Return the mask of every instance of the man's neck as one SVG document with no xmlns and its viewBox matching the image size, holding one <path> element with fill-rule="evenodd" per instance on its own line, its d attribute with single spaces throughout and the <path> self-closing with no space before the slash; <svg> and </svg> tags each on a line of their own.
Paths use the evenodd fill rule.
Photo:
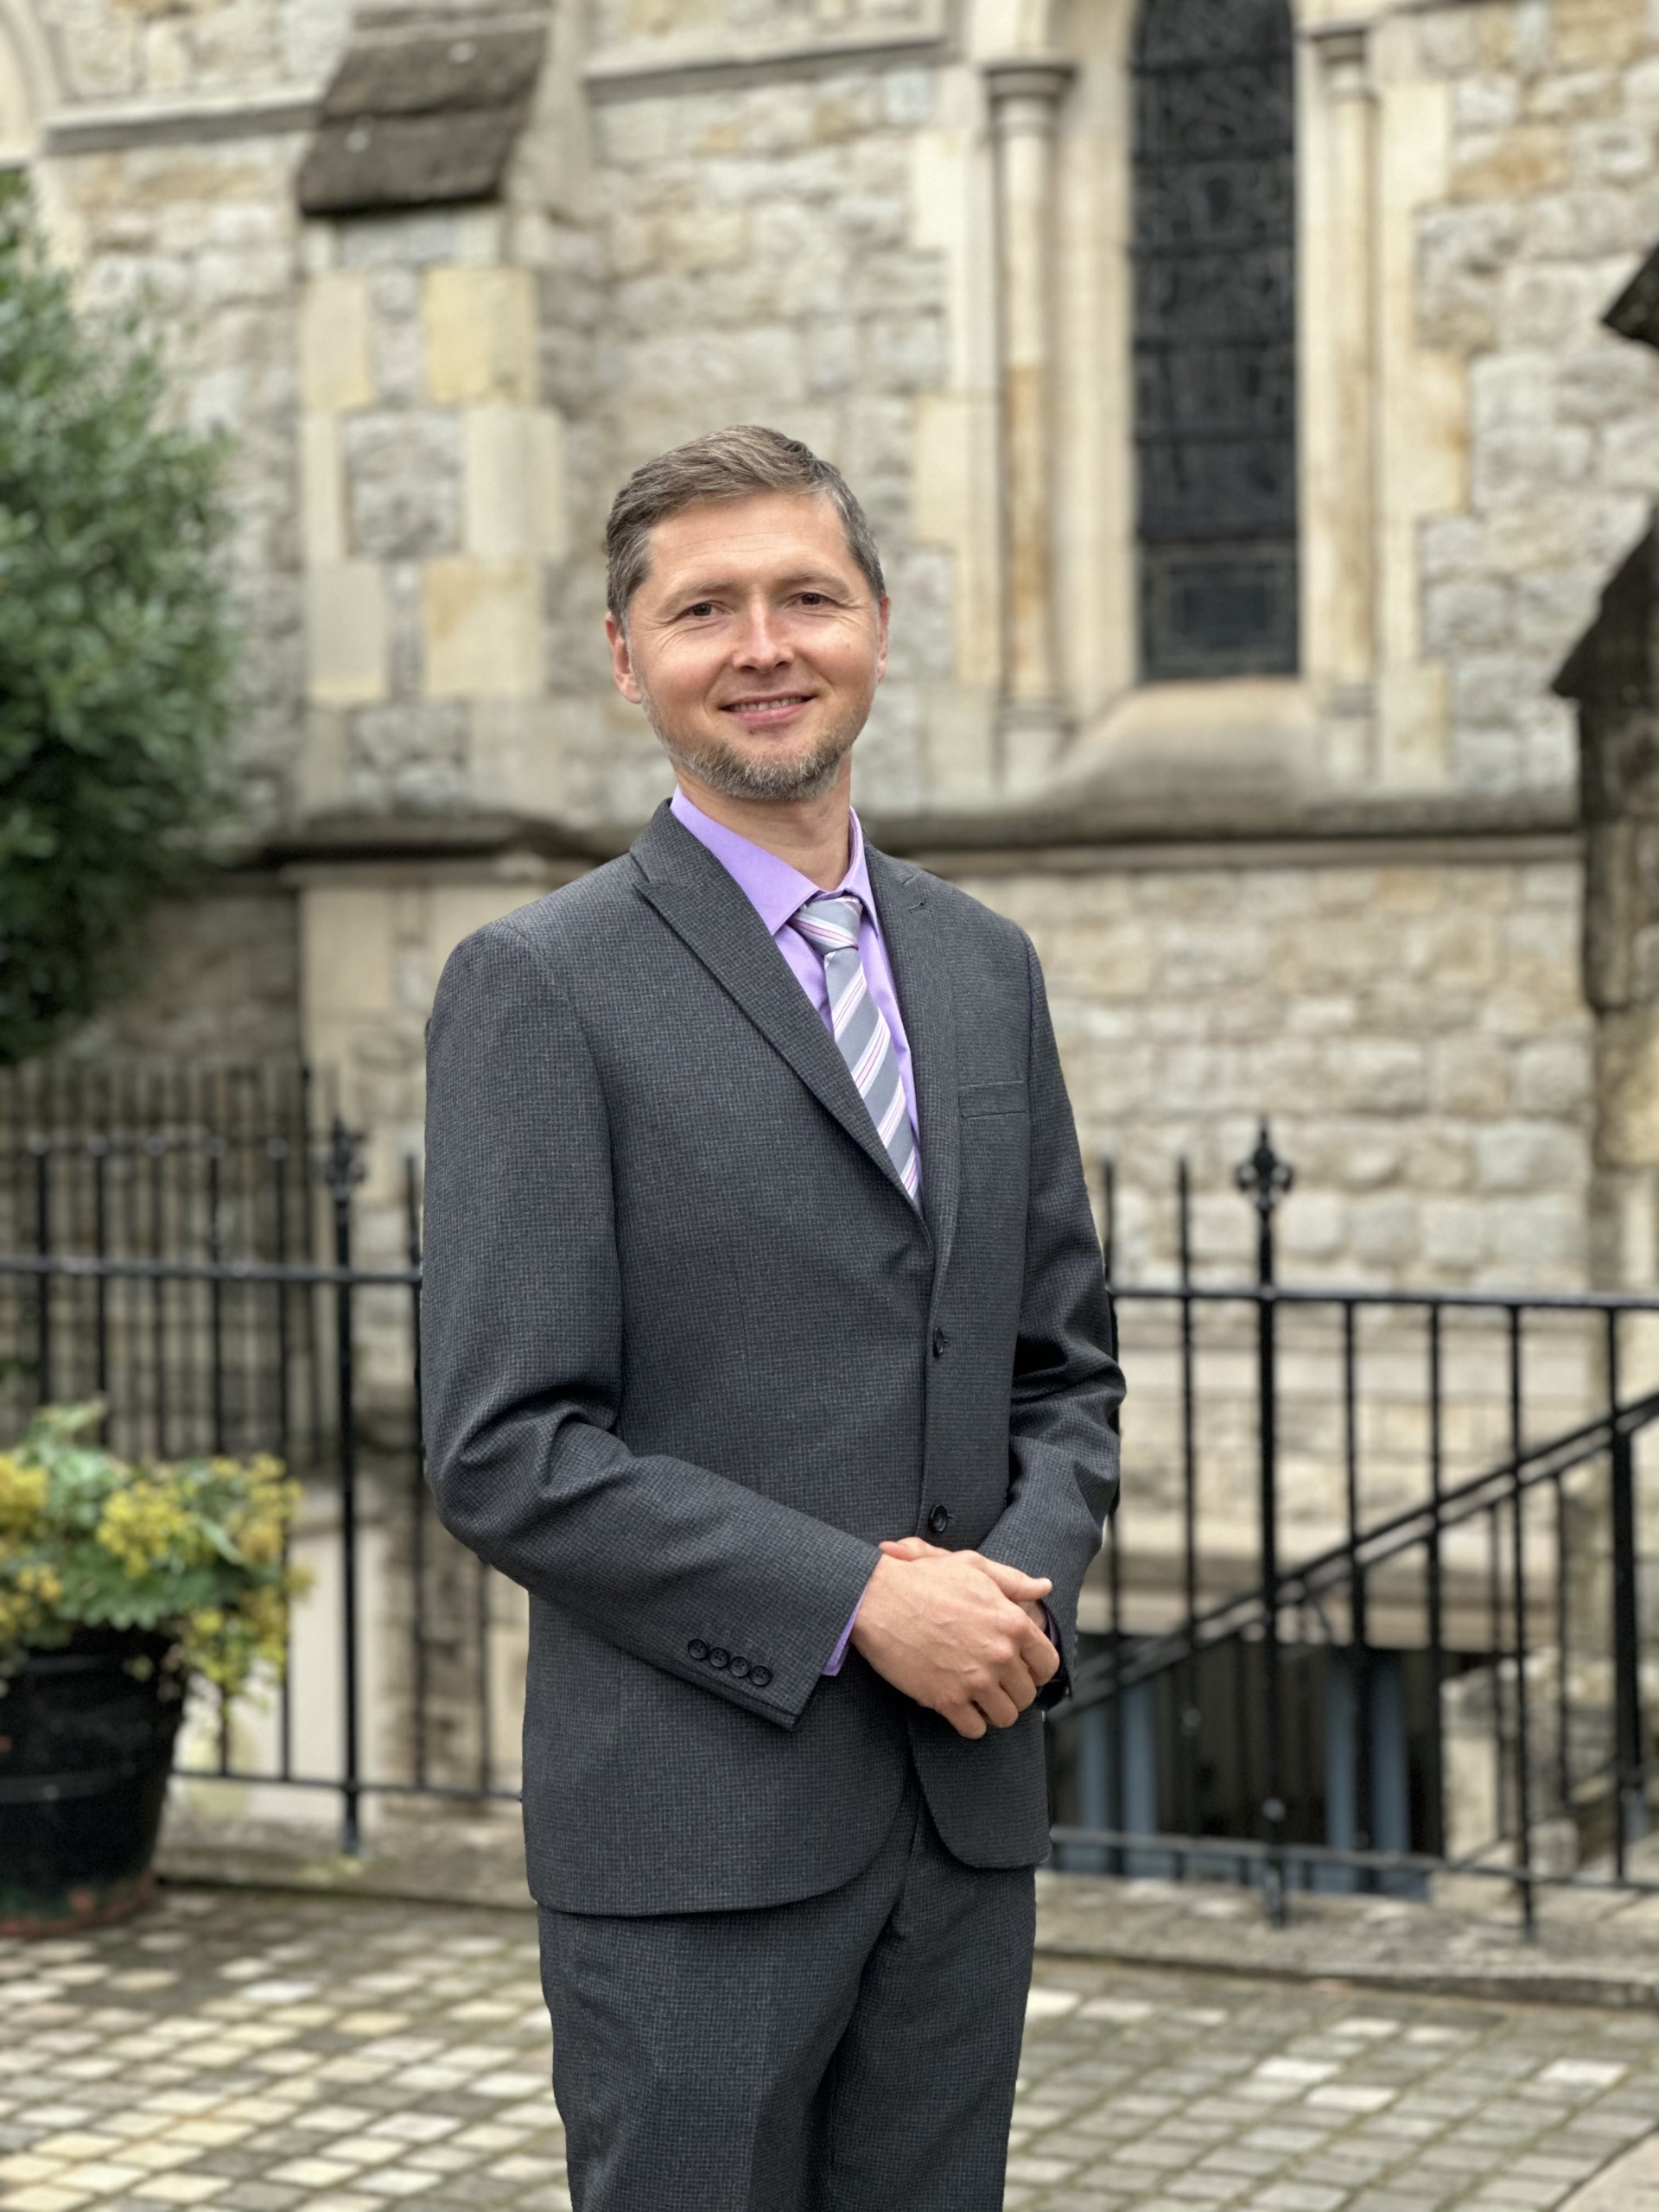
<svg viewBox="0 0 1659 2212">
<path fill-rule="evenodd" d="M 834 787 L 820 798 L 775 801 L 734 798 L 714 790 L 682 767 L 676 770 L 685 797 L 707 817 L 787 862 L 825 892 L 836 889 L 845 877 L 851 858 L 850 807 L 850 760 L 843 762 Z"/>
</svg>

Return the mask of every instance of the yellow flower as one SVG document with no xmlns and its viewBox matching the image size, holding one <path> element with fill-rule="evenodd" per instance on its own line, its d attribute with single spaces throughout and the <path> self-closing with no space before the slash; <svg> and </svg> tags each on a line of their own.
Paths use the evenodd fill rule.
<svg viewBox="0 0 1659 2212">
<path fill-rule="evenodd" d="M 22 1464 L 10 1456 L 0 1454 L 0 1534 L 19 1537 L 33 1534 L 45 1516 L 48 1487 L 46 1471 Z"/>
<path fill-rule="evenodd" d="M 114 1492 L 107 1500 L 96 1530 L 97 1541 L 137 1580 L 164 1563 L 190 1565 L 209 1554 L 195 1516 L 167 1479 L 137 1473 L 125 1487 Z"/>
<path fill-rule="evenodd" d="M 19 1594 L 36 1599 L 42 1607 L 55 1606 L 61 1599 L 64 1591 L 61 1578 L 56 1569 L 45 1562 L 22 1565 L 15 1573 L 13 1581 Z"/>
</svg>

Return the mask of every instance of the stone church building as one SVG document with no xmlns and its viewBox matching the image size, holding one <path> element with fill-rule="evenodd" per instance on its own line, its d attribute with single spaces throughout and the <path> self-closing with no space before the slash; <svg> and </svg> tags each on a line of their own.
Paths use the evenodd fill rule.
<svg viewBox="0 0 1659 2212">
<path fill-rule="evenodd" d="M 601 525 L 614 486 L 641 458 L 718 423 L 761 420 L 800 435 L 842 465 L 873 515 L 893 593 L 893 665 L 857 758 L 857 802 L 877 841 L 955 879 L 1029 928 L 1045 962 L 1087 1154 L 1117 1159 L 1116 1252 L 1128 1276 L 1168 1267 L 1173 1160 L 1191 1157 L 1201 1253 L 1242 1260 L 1249 1230 L 1230 1173 L 1262 1113 L 1299 1170 L 1281 1264 L 1300 1278 L 1540 1286 L 1653 1280 L 1652 1122 L 1640 1052 L 1601 1050 L 1580 950 L 1586 881 L 1573 704 L 1551 687 L 1659 494 L 1659 355 L 1603 325 L 1659 235 L 1659 12 L 1640 0 L 543 0 L 523 8 L 323 0 L 0 0 L 0 156 L 32 175 L 54 245 L 93 308 L 144 302 L 168 340 L 183 412 L 232 435 L 244 700 L 235 747 L 244 810 L 233 866 L 158 925 L 143 991 L 98 1023 L 81 1051 L 304 1058 L 340 1072 L 384 1195 L 419 1127 L 422 1027 L 442 959 L 462 933 L 624 847 L 670 781 L 643 721 L 611 689 L 602 639 Z"/>
</svg>

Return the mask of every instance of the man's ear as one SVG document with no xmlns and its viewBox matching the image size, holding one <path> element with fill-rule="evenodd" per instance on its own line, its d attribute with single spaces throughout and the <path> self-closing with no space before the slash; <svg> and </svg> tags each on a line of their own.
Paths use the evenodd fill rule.
<svg viewBox="0 0 1659 2212">
<path fill-rule="evenodd" d="M 611 652 L 613 677 L 617 688 L 625 698 L 636 704 L 643 703 L 643 694 L 633 668 L 626 629 L 614 615 L 607 613 L 606 619 L 606 631 Z"/>
<path fill-rule="evenodd" d="M 878 600 L 879 644 L 875 675 L 875 681 L 879 683 L 884 677 L 887 663 L 890 610 L 890 600 L 884 593 Z"/>
</svg>

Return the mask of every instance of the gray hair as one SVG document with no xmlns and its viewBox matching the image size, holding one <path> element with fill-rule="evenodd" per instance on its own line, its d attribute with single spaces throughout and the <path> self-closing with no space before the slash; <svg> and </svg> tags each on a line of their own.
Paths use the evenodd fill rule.
<svg viewBox="0 0 1659 2212">
<path fill-rule="evenodd" d="M 840 472 L 800 442 L 766 427 L 748 425 L 723 429 L 660 455 L 638 468 L 616 495 L 607 523 L 607 602 L 613 618 L 625 625 L 632 601 L 648 573 L 650 531 L 658 522 L 695 506 L 777 491 L 823 496 L 830 501 L 843 527 L 849 552 L 878 600 L 886 589 L 879 552 L 865 512 Z"/>
</svg>

